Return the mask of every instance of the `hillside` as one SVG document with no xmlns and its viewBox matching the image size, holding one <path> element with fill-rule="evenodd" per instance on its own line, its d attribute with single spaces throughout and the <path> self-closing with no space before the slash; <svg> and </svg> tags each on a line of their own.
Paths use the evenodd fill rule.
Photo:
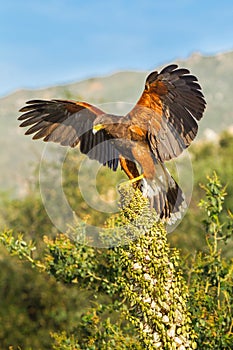
<svg viewBox="0 0 233 350">
<path fill-rule="evenodd" d="M 41 98 L 47 99 L 54 98 L 65 98 L 83 100 L 99 105 L 108 112 L 123 113 L 127 112 L 137 100 L 143 88 L 145 79 L 148 72 L 120 72 L 104 77 L 98 77 L 75 83 L 47 88 L 38 90 L 20 90 L 0 99 L 0 147 L 2 151 L 0 157 L 0 166 L 1 170 L 0 185 L 0 190 L 12 190 L 12 194 L 17 195 L 22 195 L 25 193 L 27 180 L 30 176 L 31 172 L 31 163 L 39 163 L 44 146 L 42 142 L 31 142 L 30 137 L 23 137 L 23 130 L 18 127 L 18 110 L 27 100 Z M 233 82 L 232 78 L 233 74 L 233 52 L 229 52 L 213 56 L 205 57 L 198 54 L 194 54 L 184 61 L 177 60 L 178 64 L 190 69 L 193 74 L 197 75 L 202 86 L 207 100 L 207 109 L 205 115 L 200 125 L 199 139 L 206 136 L 205 129 L 211 129 L 217 133 L 233 125 L 232 96 Z M 116 104 L 121 101 L 126 104 Z"/>
</svg>

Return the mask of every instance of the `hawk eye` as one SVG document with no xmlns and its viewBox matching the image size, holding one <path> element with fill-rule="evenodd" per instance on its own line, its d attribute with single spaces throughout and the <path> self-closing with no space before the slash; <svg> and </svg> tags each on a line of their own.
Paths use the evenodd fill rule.
<svg viewBox="0 0 233 350">
<path fill-rule="evenodd" d="M 145 86 L 145 90 L 148 91 L 149 91 L 149 83 L 146 83 Z"/>
</svg>

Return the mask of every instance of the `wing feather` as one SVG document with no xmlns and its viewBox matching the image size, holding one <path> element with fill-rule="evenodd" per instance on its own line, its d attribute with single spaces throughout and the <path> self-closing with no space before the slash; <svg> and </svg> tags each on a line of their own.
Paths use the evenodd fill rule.
<svg viewBox="0 0 233 350">
<path fill-rule="evenodd" d="M 31 100 L 26 103 L 26 106 L 25 106 L 19 110 L 24 113 L 17 119 L 23 122 L 19 125 L 22 127 L 29 127 L 25 134 L 29 135 L 33 135 L 33 139 L 39 139 L 41 138 L 46 142 L 50 141 L 59 143 L 64 146 L 76 147 L 80 143 L 80 149 L 82 153 L 86 154 L 92 159 L 94 159 L 114 170 L 117 168 L 119 159 L 119 153 L 111 142 L 111 136 L 104 131 L 106 130 L 101 130 L 94 135 L 92 131 L 93 127 L 93 123 L 96 117 L 105 113 L 101 110 L 94 106 L 84 102 L 78 102 L 63 100 Z"/>
<path fill-rule="evenodd" d="M 146 84 L 145 89 L 137 104 L 129 114 L 132 120 L 132 123 L 137 125 L 141 123 L 144 129 L 147 128 L 148 140 L 150 147 L 155 156 L 161 161 L 168 160 L 178 156 L 184 149 L 188 147 L 195 137 L 198 130 L 198 126 L 197 122 L 202 118 L 206 103 L 199 83 L 196 77 L 190 74 L 189 70 L 184 68 L 179 68 L 174 64 L 166 67 L 159 73 L 157 71 L 150 73 L 146 80 Z M 139 106 L 141 111 L 144 109 L 139 120 Z"/>
</svg>

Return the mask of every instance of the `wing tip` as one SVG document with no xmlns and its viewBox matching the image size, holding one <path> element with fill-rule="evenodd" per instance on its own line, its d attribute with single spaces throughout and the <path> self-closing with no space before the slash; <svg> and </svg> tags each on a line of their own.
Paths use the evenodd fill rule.
<svg viewBox="0 0 233 350">
<path fill-rule="evenodd" d="M 170 73 L 179 67 L 178 66 L 177 64 L 170 64 L 166 66 L 160 71 L 160 73 L 158 74 Z"/>
</svg>

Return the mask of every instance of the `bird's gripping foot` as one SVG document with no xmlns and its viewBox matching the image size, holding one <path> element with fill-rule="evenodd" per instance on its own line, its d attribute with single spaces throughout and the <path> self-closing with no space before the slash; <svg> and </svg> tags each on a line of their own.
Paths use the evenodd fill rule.
<svg viewBox="0 0 233 350">
<path fill-rule="evenodd" d="M 142 174 L 134 178 L 129 180 L 129 182 L 133 184 L 141 180 L 145 177 L 144 174 Z"/>
<path fill-rule="evenodd" d="M 132 184 L 133 186 L 133 187 L 137 188 L 139 184 L 139 181 L 144 179 L 145 177 L 145 175 L 143 174 L 140 175 L 134 178 L 132 178 L 124 182 L 126 184 Z"/>
</svg>

